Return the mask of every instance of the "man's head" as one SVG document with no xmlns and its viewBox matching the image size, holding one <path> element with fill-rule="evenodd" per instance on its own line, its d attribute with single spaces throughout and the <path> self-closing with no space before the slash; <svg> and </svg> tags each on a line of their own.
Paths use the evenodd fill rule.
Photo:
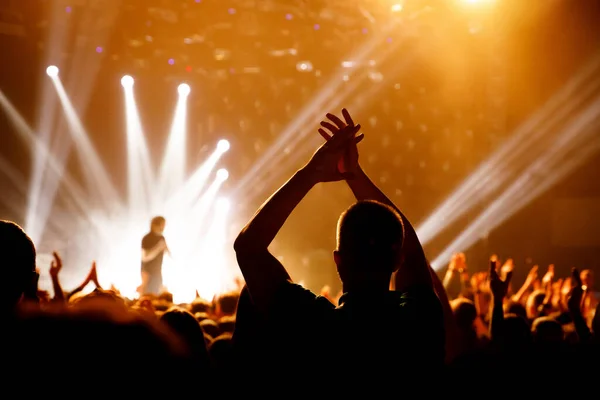
<svg viewBox="0 0 600 400">
<path fill-rule="evenodd" d="M 386 205 L 373 201 L 363 201 L 355 204 L 346 210 L 339 218 L 337 230 L 337 249 L 334 253 L 334 257 L 340 277 L 344 285 L 344 290 L 369 287 L 374 285 L 387 288 L 391 275 L 399 266 L 401 259 L 401 253 L 404 237 L 404 229 L 401 217 L 394 209 Z"/>
<path fill-rule="evenodd" d="M 2 254 L 1 269 L 3 283 L 0 296 L 1 306 L 10 308 L 15 306 L 20 300 L 25 291 L 29 289 L 34 282 L 35 271 L 36 267 L 36 251 L 33 242 L 20 226 L 12 222 L 0 220 L 0 254 Z"/>
<path fill-rule="evenodd" d="M 161 216 L 156 216 L 158 217 L 154 217 L 151 221 L 151 231 L 157 234 L 161 234 L 163 233 L 165 228 L 166 222 L 165 218 Z"/>
</svg>

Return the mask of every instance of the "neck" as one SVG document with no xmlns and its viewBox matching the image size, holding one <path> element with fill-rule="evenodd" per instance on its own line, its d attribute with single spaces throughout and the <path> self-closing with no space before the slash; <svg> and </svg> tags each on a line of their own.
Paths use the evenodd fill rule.
<svg viewBox="0 0 600 400">
<path fill-rule="evenodd" d="M 364 283 L 364 281 L 358 284 L 352 284 L 352 282 L 344 283 L 343 286 L 343 293 L 372 293 L 385 292 L 389 291 L 389 281 L 371 282 Z"/>
</svg>

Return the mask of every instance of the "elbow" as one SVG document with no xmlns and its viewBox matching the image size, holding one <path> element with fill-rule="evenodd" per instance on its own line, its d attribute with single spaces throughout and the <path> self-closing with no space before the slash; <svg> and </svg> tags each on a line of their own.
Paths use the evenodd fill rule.
<svg viewBox="0 0 600 400">
<path fill-rule="evenodd" d="M 247 252 L 250 246 L 249 241 L 247 234 L 246 234 L 242 231 L 237 237 L 234 242 L 233 244 L 233 248 L 236 253 L 240 253 Z"/>
</svg>

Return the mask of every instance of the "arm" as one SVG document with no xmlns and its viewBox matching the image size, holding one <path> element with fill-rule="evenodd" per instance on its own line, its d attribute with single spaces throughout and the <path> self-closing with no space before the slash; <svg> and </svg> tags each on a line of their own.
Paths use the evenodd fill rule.
<svg viewBox="0 0 600 400">
<path fill-rule="evenodd" d="M 148 262 L 154 260 L 156 257 L 167 249 L 166 242 L 162 240 L 150 249 L 146 249 L 142 248 L 142 261 L 144 262 Z"/>
<path fill-rule="evenodd" d="M 73 290 L 67 295 L 67 301 L 71 299 L 74 295 L 80 292 L 91 282 L 98 288 L 101 289 L 101 287 L 98 281 L 97 276 L 96 262 L 94 261 L 92 264 L 90 271 L 83 282 L 77 287 Z"/>
<path fill-rule="evenodd" d="M 490 262 L 490 269 L 489 273 L 490 279 L 490 289 L 492 293 L 492 315 L 490 321 L 490 333 L 493 341 L 502 340 L 504 320 L 503 301 L 507 294 L 510 281 L 512 277 L 512 270 L 508 271 L 504 281 L 499 277 L 496 270 L 497 266 L 497 261 L 493 258 Z"/>
<path fill-rule="evenodd" d="M 456 324 L 453 313 L 447 294 L 443 285 L 436 273 L 430 266 L 429 270 L 432 279 L 434 290 L 440 301 L 442 307 L 444 320 L 445 340 L 446 362 L 448 364 L 452 362 L 459 354 L 460 350 L 458 346 L 458 333 Z"/>
<path fill-rule="evenodd" d="M 58 253 L 54 252 L 53 255 L 54 259 L 51 263 L 49 274 L 51 278 L 54 294 L 53 300 L 60 302 L 65 302 L 65 295 L 59 280 L 59 274 L 63 266 L 62 261 Z"/>
<path fill-rule="evenodd" d="M 253 301 L 257 308 L 263 312 L 267 311 L 277 291 L 283 283 L 290 280 L 289 275 L 283 266 L 267 249 L 291 213 L 299 203 L 316 183 L 333 181 L 343 179 L 337 169 L 337 163 L 349 141 L 354 140 L 354 136 L 358 128 L 351 127 L 340 133 L 339 137 L 328 142 L 319 148 L 306 166 L 297 172 L 278 190 L 265 202 L 252 219 L 243 229 L 235 241 L 234 246 L 238 263 Z"/>
<path fill-rule="evenodd" d="M 264 311 L 268 308 L 271 299 L 280 285 L 291 278 L 281 263 L 268 251 L 268 247 L 291 213 L 315 184 L 308 171 L 303 169 L 298 172 L 265 202 L 252 219 L 243 229 L 235 241 L 234 248 L 239 265 L 254 303 L 260 309 Z"/>
</svg>

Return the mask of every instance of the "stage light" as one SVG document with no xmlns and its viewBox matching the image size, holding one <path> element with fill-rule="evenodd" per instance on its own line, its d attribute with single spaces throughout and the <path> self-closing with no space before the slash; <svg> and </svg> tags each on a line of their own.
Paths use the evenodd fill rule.
<svg viewBox="0 0 600 400">
<path fill-rule="evenodd" d="M 217 179 L 224 181 L 228 179 L 229 175 L 228 171 L 225 169 L 219 169 L 217 172 Z"/>
<path fill-rule="evenodd" d="M 217 208 L 222 211 L 226 211 L 230 209 L 231 203 L 228 198 L 218 198 L 216 204 Z"/>
<path fill-rule="evenodd" d="M 52 65 L 47 67 L 46 72 L 49 77 L 57 77 L 59 73 L 59 68 L 53 65 Z"/>
<path fill-rule="evenodd" d="M 125 88 L 129 88 L 133 87 L 134 83 L 134 78 L 128 75 L 126 75 L 122 77 L 121 82 L 122 86 Z"/>
<path fill-rule="evenodd" d="M 180 84 L 178 87 L 178 91 L 179 95 L 184 96 L 188 96 L 191 90 L 191 89 L 189 85 L 184 83 L 185 84 Z"/>
<path fill-rule="evenodd" d="M 223 153 L 229 150 L 230 148 L 230 144 L 228 140 L 223 139 L 219 141 L 217 145 L 217 150 L 222 153 Z"/>
</svg>

